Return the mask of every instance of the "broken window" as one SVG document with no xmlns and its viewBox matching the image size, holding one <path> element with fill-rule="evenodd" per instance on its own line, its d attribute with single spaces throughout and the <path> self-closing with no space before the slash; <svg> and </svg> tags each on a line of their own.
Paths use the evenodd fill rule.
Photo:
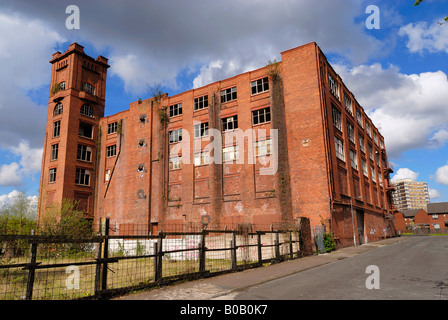
<svg viewBox="0 0 448 320">
<path fill-rule="evenodd" d="M 53 132 L 53 137 L 59 137 L 60 133 L 61 121 L 56 121 L 55 123 L 54 121 Z"/>
<path fill-rule="evenodd" d="M 203 122 L 205 123 L 198 124 L 194 126 L 194 137 L 197 138 L 205 136 L 208 136 L 208 128 L 209 130 L 208 122 Z"/>
<path fill-rule="evenodd" d="M 169 159 L 169 170 L 174 170 L 183 168 L 182 167 L 182 157 L 178 156 L 177 157 L 173 157 Z"/>
<path fill-rule="evenodd" d="M 57 103 L 54 109 L 54 116 L 56 116 L 62 114 L 63 110 L 63 106 L 62 103 L 58 102 L 60 103 Z"/>
<path fill-rule="evenodd" d="M 81 106 L 80 113 L 83 115 L 94 118 L 94 111 L 93 107 L 89 104 L 84 104 Z"/>
<path fill-rule="evenodd" d="M 83 83 L 82 86 L 82 91 L 84 91 L 93 95 L 95 95 L 95 88 L 92 84 L 88 83 Z"/>
<path fill-rule="evenodd" d="M 348 137 L 351 142 L 355 143 L 355 137 L 354 126 L 349 122 L 347 122 L 347 131 Z"/>
<path fill-rule="evenodd" d="M 271 120 L 270 109 L 269 107 L 267 108 L 261 109 L 252 111 L 253 126 L 254 125 L 260 124 L 264 123 L 272 121 Z"/>
<path fill-rule="evenodd" d="M 353 115 L 352 102 L 350 97 L 345 93 L 344 94 L 344 98 L 345 108 L 349 114 Z"/>
<path fill-rule="evenodd" d="M 237 115 L 235 115 L 230 117 L 224 118 L 222 120 L 222 129 L 224 132 L 234 130 L 238 128 L 238 119 Z"/>
<path fill-rule="evenodd" d="M 233 145 L 235 146 L 225 147 L 223 149 L 223 153 L 222 151 L 223 157 L 223 162 L 231 162 L 239 159 L 239 146 L 237 145 Z"/>
<path fill-rule="evenodd" d="M 110 179 L 111 175 L 111 171 L 109 168 L 107 171 L 106 169 L 105 176 L 105 182 L 108 182 Z"/>
<path fill-rule="evenodd" d="M 195 99 L 194 100 L 194 110 L 200 110 L 208 107 L 208 97 L 207 95 L 205 96 L 199 97 Z"/>
<path fill-rule="evenodd" d="M 332 106 L 332 112 L 333 120 L 333 124 L 339 131 L 343 131 L 342 130 L 341 113 L 342 112 L 333 105 Z"/>
<path fill-rule="evenodd" d="M 179 104 L 176 104 L 169 106 L 169 117 L 173 117 L 175 116 L 182 115 L 182 103 L 177 103 Z"/>
<path fill-rule="evenodd" d="M 170 131 L 169 134 L 169 141 L 170 143 L 174 143 L 182 141 L 182 129 L 175 129 L 177 130 Z"/>
<path fill-rule="evenodd" d="M 343 141 L 336 137 L 334 137 L 335 142 L 335 146 L 336 154 L 337 158 L 343 161 L 345 161 L 345 157 Z"/>
<path fill-rule="evenodd" d="M 269 84 L 268 77 L 264 77 L 266 78 L 259 79 L 251 82 L 251 91 L 252 95 L 263 92 L 268 91 L 269 91 Z"/>
<path fill-rule="evenodd" d="M 146 124 L 146 115 L 141 115 L 139 118 L 140 123 L 144 124 L 145 122 Z"/>
<path fill-rule="evenodd" d="M 144 172 L 145 171 L 145 167 L 144 164 L 139 164 L 138 167 L 138 172 Z"/>
<path fill-rule="evenodd" d="M 357 160 L 357 156 L 356 151 L 352 150 L 350 150 L 350 154 L 351 164 L 352 167 L 357 170 L 358 169 Z"/>
<path fill-rule="evenodd" d="M 339 85 L 337 81 L 329 74 L 328 73 L 329 87 L 330 91 L 339 101 L 340 96 L 339 95 Z"/>
<path fill-rule="evenodd" d="M 85 161 L 90 162 L 91 160 L 92 148 L 84 145 L 78 145 L 77 156 L 77 160 Z"/>
<path fill-rule="evenodd" d="M 52 162 L 53 160 L 57 160 L 58 158 L 58 148 L 59 144 L 55 144 L 51 146 L 51 158 Z"/>
<path fill-rule="evenodd" d="M 80 121 L 79 128 L 79 136 L 87 138 L 93 138 L 93 125 L 86 123 Z"/>
<path fill-rule="evenodd" d="M 254 144 L 254 155 L 257 156 L 264 156 L 271 155 L 273 150 L 272 145 L 272 139 L 266 139 L 268 140 L 255 141 Z"/>
<path fill-rule="evenodd" d="M 237 98 L 237 88 L 235 87 L 231 87 L 233 88 L 226 89 L 221 91 L 221 103 L 230 102 L 228 101 L 236 100 Z"/>
<path fill-rule="evenodd" d="M 106 151 L 107 157 L 111 157 L 116 156 L 116 145 L 106 146 Z"/>
<path fill-rule="evenodd" d="M 201 151 L 203 152 L 196 153 L 194 156 L 194 165 L 197 166 L 206 165 L 210 164 L 210 162 L 209 151 Z"/>
<path fill-rule="evenodd" d="M 83 185 L 87 185 L 86 186 L 90 185 L 90 171 L 84 169 L 78 168 L 76 169 L 75 184 Z"/>
<path fill-rule="evenodd" d="M 49 181 L 50 183 L 54 183 L 56 180 L 56 175 L 57 169 L 55 168 L 53 168 L 49 170 Z"/>
</svg>

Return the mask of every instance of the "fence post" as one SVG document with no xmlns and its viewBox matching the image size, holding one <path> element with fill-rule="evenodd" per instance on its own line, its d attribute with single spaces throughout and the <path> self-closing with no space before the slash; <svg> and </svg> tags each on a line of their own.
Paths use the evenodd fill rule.
<svg viewBox="0 0 448 320">
<path fill-rule="evenodd" d="M 231 241 L 231 255 L 232 269 L 236 269 L 237 265 L 237 259 L 236 252 L 237 248 L 236 243 L 236 233 L 234 230 L 232 234 L 233 235 L 233 239 Z"/>
<path fill-rule="evenodd" d="M 162 279 L 162 267 L 163 247 L 163 236 L 164 238 L 163 231 L 159 232 L 159 237 L 155 250 L 156 257 L 155 258 L 155 281 L 158 282 Z"/>
<path fill-rule="evenodd" d="M 258 262 L 261 267 L 262 264 L 262 249 L 261 236 L 261 232 L 259 231 L 257 231 L 257 242 L 258 258 Z"/>
<path fill-rule="evenodd" d="M 204 230 L 202 230 L 201 241 L 200 245 L 199 268 L 199 272 L 204 272 L 205 270 L 205 260 L 206 250 L 205 243 L 206 231 Z"/>
<path fill-rule="evenodd" d="M 37 256 L 37 246 L 38 246 L 37 242 L 33 241 L 31 244 L 31 256 L 29 266 L 29 270 L 27 282 L 26 296 L 26 300 L 32 300 L 33 289 L 34 283 L 36 264 Z"/>
<path fill-rule="evenodd" d="M 107 288 L 107 262 L 103 259 L 107 259 L 108 255 L 108 245 L 109 225 L 110 219 L 105 217 L 104 221 L 104 226 L 102 226 L 103 230 L 101 232 L 103 237 L 103 241 L 98 243 L 99 246 L 98 249 L 95 280 L 95 295 L 98 299 L 102 299 L 102 291 Z"/>
</svg>

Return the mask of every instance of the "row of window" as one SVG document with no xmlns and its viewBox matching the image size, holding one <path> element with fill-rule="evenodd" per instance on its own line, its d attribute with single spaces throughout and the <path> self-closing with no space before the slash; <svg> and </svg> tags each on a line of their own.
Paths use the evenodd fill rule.
<svg viewBox="0 0 448 320">
<path fill-rule="evenodd" d="M 336 157 L 341 160 L 345 162 L 345 153 L 343 141 L 339 139 L 339 138 L 335 136 L 334 139 L 335 143 Z M 355 150 L 350 149 L 350 162 L 352 167 L 356 170 L 358 170 L 358 163 L 357 154 Z M 368 176 L 368 169 L 367 162 L 365 159 L 361 159 L 362 169 L 363 173 L 367 178 Z M 376 174 L 376 170 L 375 168 L 372 164 L 370 167 L 370 173 L 373 181 L 377 183 Z M 383 179 L 381 174 L 380 171 L 378 175 L 379 183 L 383 183 Z"/>
<path fill-rule="evenodd" d="M 255 141 L 253 145 L 254 149 L 254 156 L 259 157 L 271 155 L 273 151 L 272 139 L 267 139 L 265 140 Z M 222 152 L 222 158 L 223 162 L 230 162 L 235 161 L 239 159 L 239 147 L 240 146 L 236 145 L 231 146 L 223 147 Z M 206 150 L 199 152 L 194 155 L 194 165 L 197 166 L 206 165 L 210 164 L 210 151 Z M 176 157 L 171 157 L 169 160 L 169 169 L 171 170 L 182 169 L 182 159 L 181 155 Z"/>
<path fill-rule="evenodd" d="M 338 130 L 342 132 L 342 126 L 341 113 L 338 108 L 337 109 L 333 104 L 332 108 L 333 124 Z M 349 139 L 352 143 L 356 144 L 355 137 L 355 129 L 353 125 L 349 120 L 346 124 L 347 135 Z M 365 141 L 363 136 L 359 134 L 358 139 L 361 152 L 366 152 L 365 145 Z M 370 144 L 368 144 L 368 151 L 370 159 L 374 161 L 373 150 L 373 146 Z M 376 160 L 378 167 L 380 164 L 379 153 L 376 153 Z M 374 140 L 378 146 L 378 137 L 375 132 L 375 136 Z M 379 144 L 382 149 L 383 145 L 381 140 Z"/>
<path fill-rule="evenodd" d="M 264 92 L 269 91 L 269 85 L 268 76 L 251 82 L 251 93 L 252 95 Z M 221 103 L 231 102 L 229 101 L 237 100 L 237 87 L 234 87 L 225 89 L 220 91 Z M 206 95 L 194 99 L 194 111 L 205 109 L 209 106 L 208 95 Z M 177 116 L 182 115 L 182 103 L 177 103 L 169 106 L 169 117 L 173 117 Z"/>
<path fill-rule="evenodd" d="M 268 107 L 266 108 L 260 109 L 252 111 L 252 121 L 253 125 L 256 125 L 270 122 L 271 120 L 270 108 Z M 238 115 L 227 117 L 221 120 L 223 132 L 230 131 L 238 129 Z M 194 137 L 197 138 L 208 136 L 209 124 L 208 122 L 204 122 L 200 124 L 194 125 Z M 174 143 L 182 141 L 182 129 L 176 129 L 169 132 L 169 139 L 170 143 Z"/>
<path fill-rule="evenodd" d="M 89 186 L 90 184 L 90 178 L 91 174 L 90 170 L 83 169 L 79 168 L 76 169 L 75 178 L 75 184 L 80 185 Z M 49 170 L 49 182 L 52 183 L 56 182 L 57 172 L 57 168 L 53 168 Z"/>
<path fill-rule="evenodd" d="M 372 128 L 369 122 L 368 123 L 367 118 L 364 126 L 363 116 L 360 110 L 356 109 L 356 120 L 359 125 L 364 129 L 369 137 L 373 138 L 376 144 L 383 148 L 384 148 L 383 141 L 379 140 L 378 134 L 374 130 L 372 134 Z M 329 83 L 329 87 L 330 91 L 339 102 L 340 100 L 340 96 L 339 85 L 337 81 L 329 74 L 328 75 Z M 341 115 L 339 110 L 334 106 L 332 106 L 333 118 L 336 127 L 338 127 L 340 131 L 342 131 L 342 127 L 340 123 L 341 119 Z M 354 116 L 352 100 L 344 91 L 344 104 L 345 108 L 350 115 Z"/>
<path fill-rule="evenodd" d="M 95 95 L 95 86 L 91 85 L 93 84 L 88 83 L 84 82 L 86 83 L 82 83 L 82 91 L 84 91 L 90 94 Z M 61 90 L 66 90 L 66 83 L 67 82 L 63 81 L 59 83 L 58 89 Z"/>
<path fill-rule="evenodd" d="M 80 114 L 83 115 L 93 118 L 94 116 L 94 108 L 89 104 L 83 104 L 80 109 Z M 54 108 L 53 113 L 54 117 L 63 113 L 63 105 L 60 101 L 59 104 L 58 102 Z"/>
</svg>

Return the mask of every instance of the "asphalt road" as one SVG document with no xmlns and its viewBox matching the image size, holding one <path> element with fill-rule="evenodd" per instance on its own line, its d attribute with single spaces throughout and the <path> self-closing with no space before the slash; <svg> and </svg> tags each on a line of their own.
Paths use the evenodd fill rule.
<svg viewBox="0 0 448 320">
<path fill-rule="evenodd" d="M 448 236 L 416 236 L 392 245 L 386 246 L 351 257 L 320 266 L 261 284 L 227 295 L 222 299 L 245 300 L 298 300 L 317 299 L 382 300 L 448 300 Z M 367 266 L 378 266 L 373 272 L 366 273 Z M 378 284 L 379 288 L 367 289 L 366 280 L 369 285 Z"/>
</svg>

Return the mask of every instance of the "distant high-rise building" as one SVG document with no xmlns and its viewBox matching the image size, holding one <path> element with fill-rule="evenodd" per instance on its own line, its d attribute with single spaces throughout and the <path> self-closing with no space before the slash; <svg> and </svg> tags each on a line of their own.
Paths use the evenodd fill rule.
<svg viewBox="0 0 448 320">
<path fill-rule="evenodd" d="M 402 179 L 394 183 L 395 190 L 392 194 L 392 199 L 396 209 L 398 210 L 419 209 L 427 210 L 427 205 L 430 201 L 429 195 L 428 186 L 426 182 L 421 182 L 413 181 L 410 179 Z"/>
</svg>

